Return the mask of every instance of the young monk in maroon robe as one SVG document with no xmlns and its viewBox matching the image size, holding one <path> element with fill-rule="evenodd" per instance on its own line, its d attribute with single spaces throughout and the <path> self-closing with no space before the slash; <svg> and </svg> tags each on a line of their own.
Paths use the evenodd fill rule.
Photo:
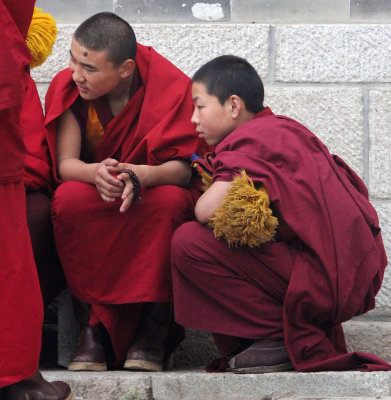
<svg viewBox="0 0 391 400">
<path fill-rule="evenodd" d="M 198 222 L 185 223 L 175 233 L 172 244 L 174 303 L 176 321 L 186 326 L 213 332 L 218 346 L 225 357 L 210 366 L 210 370 L 229 370 L 240 373 L 278 371 L 294 368 L 299 371 L 342 370 L 350 369 L 373 370 L 389 370 L 391 366 L 375 356 L 363 353 L 347 353 L 341 323 L 373 308 L 387 262 L 376 212 L 369 202 L 367 190 L 358 176 L 339 158 L 330 154 L 320 140 L 301 124 L 287 117 L 274 115 L 270 109 L 263 106 L 263 85 L 255 70 L 246 60 L 233 56 L 221 56 L 207 63 L 194 74 L 192 92 L 195 108 L 192 119 L 200 136 L 210 145 L 217 145 L 214 156 L 210 157 L 213 182 L 197 202 L 195 212 Z"/>
<path fill-rule="evenodd" d="M 28 82 L 29 72 L 30 52 L 25 43 L 25 39 L 34 7 L 34 0 L 27 0 L 15 2 L 10 0 L 0 0 L 0 31 L 2 39 L 0 46 L 0 219 L 0 231 L 2 236 L 0 242 L 0 281 L 1 287 L 0 310 L 1 321 L 0 326 L 0 396 L 2 400 L 71 400 L 73 396 L 68 385 L 62 382 L 48 383 L 37 370 L 41 343 L 42 311 L 42 303 L 26 219 L 26 205 L 23 179 L 25 151 L 23 143 L 23 132 L 20 122 L 21 106 Z"/>
<path fill-rule="evenodd" d="M 75 299 L 75 312 L 81 328 L 80 342 L 69 366 L 69 370 L 90 370 L 101 371 L 107 368 L 107 360 L 102 341 L 102 325 L 108 332 L 117 362 L 124 363 L 125 368 L 158 371 L 162 369 L 164 360 L 183 336 L 173 334 L 173 342 L 168 334 L 171 315 L 170 241 L 173 232 L 181 223 L 191 219 L 198 191 L 188 188 L 192 174 L 188 161 L 197 148 L 199 140 L 190 121 L 192 111 L 191 80 L 151 48 L 138 45 L 132 27 L 113 13 L 100 13 L 88 19 L 77 28 L 71 44 L 69 69 L 62 71 L 54 78 L 46 97 L 46 121 L 49 147 L 56 165 L 58 182 L 63 182 L 55 191 L 52 209 L 56 244 L 70 291 Z"/>
</svg>

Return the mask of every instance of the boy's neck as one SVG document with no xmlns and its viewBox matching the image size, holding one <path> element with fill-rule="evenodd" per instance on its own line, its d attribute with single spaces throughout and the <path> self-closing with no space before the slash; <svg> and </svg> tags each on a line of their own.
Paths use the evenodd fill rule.
<svg viewBox="0 0 391 400">
<path fill-rule="evenodd" d="M 132 77 L 130 77 L 122 82 L 115 90 L 107 95 L 107 98 L 111 109 L 114 115 L 119 114 L 122 110 L 129 102 L 132 83 Z"/>
<path fill-rule="evenodd" d="M 236 125 L 235 129 L 241 125 L 250 121 L 254 118 L 255 114 L 250 112 L 245 109 L 243 109 L 236 121 Z"/>
</svg>

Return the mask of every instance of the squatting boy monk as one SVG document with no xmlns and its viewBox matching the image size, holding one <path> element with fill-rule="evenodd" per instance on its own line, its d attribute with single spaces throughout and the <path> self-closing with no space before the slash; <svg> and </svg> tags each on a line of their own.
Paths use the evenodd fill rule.
<svg viewBox="0 0 391 400">
<path fill-rule="evenodd" d="M 25 151 L 23 140 L 23 129 L 20 119 L 22 105 L 29 79 L 29 66 L 31 55 L 25 41 L 33 12 L 35 0 L 0 0 L 0 32 L 2 40 L 0 44 L 0 217 L 0 294 L 0 399 L 5 400 L 29 399 L 34 400 L 72 400 L 73 395 L 68 385 L 63 382 L 48 383 L 38 370 L 39 357 L 41 346 L 41 335 L 43 311 L 38 279 L 32 251 L 30 237 L 27 225 L 25 191 L 23 182 Z"/>
<path fill-rule="evenodd" d="M 182 334 L 172 329 L 172 295 L 170 265 L 170 240 L 175 229 L 183 222 L 193 218 L 196 191 L 188 188 L 191 178 L 190 156 L 197 150 L 199 139 L 190 120 L 192 111 L 191 80 L 151 48 L 137 44 L 133 30 L 126 21 L 111 13 L 99 13 L 86 20 L 75 31 L 71 45 L 69 67 L 58 74 L 52 82 L 46 97 L 46 120 L 49 147 L 57 168 L 56 177 L 60 185 L 55 191 L 52 208 L 56 245 L 70 291 L 73 296 L 76 315 L 81 328 L 80 342 L 69 366 L 70 370 L 105 370 L 109 360 L 103 344 L 107 332 L 118 363 L 124 364 L 125 368 L 158 371 L 162 369 L 164 361 L 182 338 Z M 125 192 L 124 177 L 132 179 Z"/>
<path fill-rule="evenodd" d="M 341 323 L 374 307 L 376 294 L 380 287 L 387 262 L 376 212 L 368 200 L 368 193 L 362 181 L 339 157 L 331 155 L 318 138 L 298 122 L 283 116 L 274 115 L 263 103 L 264 92 L 262 81 L 254 69 L 246 60 L 233 56 L 221 56 L 204 65 L 194 74 L 192 92 L 195 108 L 192 120 L 200 136 L 210 145 L 217 145 L 210 160 L 213 182 L 197 202 L 195 212 L 197 221 L 185 223 L 177 230 L 172 241 L 174 304 L 176 321 L 186 326 L 213 332 L 218 346 L 225 357 L 211 365 L 209 369 L 220 370 L 229 369 L 236 372 L 261 372 L 286 370 L 293 367 L 300 371 L 339 370 L 345 369 L 388 370 L 391 366 L 373 355 L 362 353 L 347 353 Z"/>
</svg>

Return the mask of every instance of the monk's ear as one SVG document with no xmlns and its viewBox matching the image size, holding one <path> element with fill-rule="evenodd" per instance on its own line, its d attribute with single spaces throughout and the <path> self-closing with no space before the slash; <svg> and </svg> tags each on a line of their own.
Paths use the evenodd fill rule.
<svg viewBox="0 0 391 400">
<path fill-rule="evenodd" d="M 126 59 L 122 65 L 121 63 L 120 70 L 120 74 L 121 78 L 128 78 L 128 77 L 133 75 L 136 65 L 134 60 L 130 59 Z"/>
<path fill-rule="evenodd" d="M 233 119 L 237 119 L 240 115 L 244 105 L 242 100 L 239 96 L 235 95 L 232 95 L 230 98 L 231 116 Z"/>
</svg>

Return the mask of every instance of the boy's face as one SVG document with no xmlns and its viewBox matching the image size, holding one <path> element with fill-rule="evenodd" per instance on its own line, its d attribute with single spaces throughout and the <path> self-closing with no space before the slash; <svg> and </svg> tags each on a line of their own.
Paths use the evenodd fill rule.
<svg viewBox="0 0 391 400">
<path fill-rule="evenodd" d="M 80 44 L 73 38 L 71 46 L 69 67 L 72 73 L 72 77 L 78 88 L 81 97 L 86 100 L 93 100 L 103 96 L 114 92 L 118 88 L 121 81 L 121 66 L 115 67 L 113 62 L 107 60 L 105 51 L 96 51 L 90 50 Z"/>
<path fill-rule="evenodd" d="M 235 123 L 232 117 L 232 108 L 229 99 L 222 106 L 216 96 L 208 95 L 205 85 L 199 82 L 193 82 L 192 89 L 192 96 L 195 107 L 191 120 L 196 126 L 196 131 L 199 132 L 199 137 L 204 139 L 208 145 L 214 146 L 223 140 L 229 133 L 235 129 Z"/>
</svg>

